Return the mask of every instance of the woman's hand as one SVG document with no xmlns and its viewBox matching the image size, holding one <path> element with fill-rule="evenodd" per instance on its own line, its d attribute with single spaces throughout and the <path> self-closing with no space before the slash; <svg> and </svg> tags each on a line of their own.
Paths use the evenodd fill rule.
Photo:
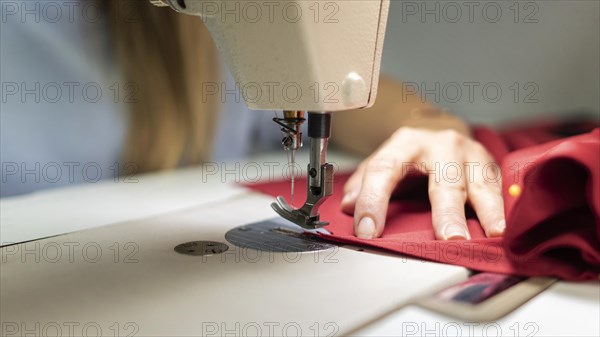
<svg viewBox="0 0 600 337">
<path fill-rule="evenodd" d="M 432 221 L 436 238 L 445 240 L 460 239 L 470 239 L 465 216 L 465 202 L 469 202 L 476 212 L 487 237 L 503 236 L 505 224 L 500 172 L 492 157 L 481 144 L 454 130 L 434 131 L 404 127 L 395 132 L 384 144 L 361 164 L 345 185 L 342 209 L 346 212 L 354 215 L 355 235 L 361 238 L 375 238 L 381 235 L 384 228 L 389 200 L 397 185 L 401 181 L 410 173 L 418 172 L 429 176 L 428 193 L 432 210 Z"/>
</svg>

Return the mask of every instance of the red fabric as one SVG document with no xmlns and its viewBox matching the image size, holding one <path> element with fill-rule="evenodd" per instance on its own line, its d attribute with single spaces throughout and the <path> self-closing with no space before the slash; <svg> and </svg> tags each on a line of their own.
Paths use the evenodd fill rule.
<svg viewBox="0 0 600 337">
<path fill-rule="evenodd" d="M 370 240 L 356 238 L 353 234 L 353 217 L 345 214 L 340 209 L 343 186 L 349 175 L 338 174 L 335 179 L 334 194 L 321 208 L 322 218 L 332 223 L 326 228 L 333 234 L 323 236 L 336 242 L 366 245 L 438 262 L 464 266 L 476 270 L 532 276 L 555 276 L 570 280 L 598 279 L 600 271 L 600 128 L 582 135 L 560 139 L 557 133 L 544 126 L 534 132 L 530 129 L 515 130 L 502 134 L 483 128 L 475 129 L 474 136 L 485 145 L 497 160 L 501 163 L 507 227 L 504 238 L 487 238 L 472 211 L 467 211 L 467 221 L 472 240 L 446 241 L 435 240 L 431 222 L 430 206 L 426 195 L 394 198 L 390 201 L 386 227 L 381 238 Z M 274 196 L 289 194 L 289 181 L 251 185 L 252 188 Z M 512 184 L 520 185 L 522 191 L 519 197 L 512 197 L 507 191 Z M 298 196 L 305 192 L 305 181 L 298 181 Z M 558 139 L 539 145 L 532 145 L 549 139 Z"/>
</svg>

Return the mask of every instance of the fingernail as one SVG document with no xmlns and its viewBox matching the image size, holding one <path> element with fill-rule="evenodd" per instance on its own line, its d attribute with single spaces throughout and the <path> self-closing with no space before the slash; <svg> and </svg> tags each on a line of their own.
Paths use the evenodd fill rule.
<svg viewBox="0 0 600 337">
<path fill-rule="evenodd" d="M 372 239 L 374 235 L 375 231 L 375 224 L 373 220 L 369 217 L 363 217 L 359 222 L 356 231 L 356 236 L 359 238 L 368 239 Z"/>
<path fill-rule="evenodd" d="M 462 226 L 454 224 L 449 224 L 444 230 L 444 240 L 462 240 L 467 239 L 469 238 L 468 234 Z"/>
<path fill-rule="evenodd" d="M 492 234 L 498 235 L 503 235 L 506 227 L 506 221 L 504 220 L 502 220 L 496 224 L 493 228 L 494 233 Z"/>
</svg>

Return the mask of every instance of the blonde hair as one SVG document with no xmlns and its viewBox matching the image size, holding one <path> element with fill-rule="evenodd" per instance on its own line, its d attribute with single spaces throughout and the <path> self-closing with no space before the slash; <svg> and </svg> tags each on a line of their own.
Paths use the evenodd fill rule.
<svg viewBox="0 0 600 337">
<path fill-rule="evenodd" d="M 218 70 L 216 52 L 212 39 L 199 18 L 180 14 L 168 9 L 155 7 L 146 0 L 132 1 L 106 0 L 101 1 L 113 15 L 110 22 L 114 44 L 121 71 L 126 81 L 132 81 L 137 86 L 136 102 L 130 104 L 130 121 L 123 161 L 134 164 L 136 171 L 141 172 L 171 168 L 181 164 L 197 163 L 207 159 L 211 154 L 213 131 L 215 129 L 217 102 L 213 100 L 205 101 L 201 95 L 202 84 L 218 80 Z M 122 4 L 127 4 L 127 10 L 123 10 Z"/>
</svg>

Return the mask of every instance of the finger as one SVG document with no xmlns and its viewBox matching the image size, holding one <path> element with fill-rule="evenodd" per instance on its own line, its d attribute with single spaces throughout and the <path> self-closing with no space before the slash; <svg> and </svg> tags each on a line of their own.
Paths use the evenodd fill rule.
<svg viewBox="0 0 600 337">
<path fill-rule="evenodd" d="M 467 226 L 465 214 L 466 190 L 466 183 L 463 170 L 463 161 L 458 148 L 460 147 L 453 146 L 454 150 L 449 150 L 445 143 L 443 147 L 435 147 L 430 154 L 435 160 L 428 161 L 429 181 L 429 195 L 432 211 L 432 223 L 435 235 L 437 239 L 447 240 L 470 239 L 470 235 Z"/>
<path fill-rule="evenodd" d="M 346 183 L 344 187 L 344 195 L 341 203 L 341 207 L 342 211 L 348 214 L 353 214 L 354 212 L 356 200 L 362 184 L 362 180 L 364 173 L 366 164 L 369 159 L 367 158 L 358 166 L 356 170 L 351 176 Z"/>
<path fill-rule="evenodd" d="M 397 184 L 405 175 L 402 165 L 403 162 L 413 162 L 414 154 L 409 151 L 403 152 L 402 143 L 390 143 L 390 146 L 376 153 L 365 167 L 360 191 L 356 200 L 354 216 L 355 233 L 357 237 L 370 239 L 371 238 L 379 237 L 383 231 L 387 211 L 389 202 L 392 192 Z"/>
<path fill-rule="evenodd" d="M 342 211 L 348 214 L 354 214 L 357 199 L 362 186 L 363 177 L 368 164 L 374 155 L 386 149 L 390 149 L 394 146 L 402 145 L 402 142 L 405 142 L 408 137 L 414 139 L 418 136 L 412 130 L 408 130 L 404 129 L 400 129 L 395 133 L 381 145 L 378 148 L 372 155 L 368 157 L 358 166 L 356 170 L 347 181 L 344 187 L 344 195 L 342 199 L 341 206 Z"/>
<path fill-rule="evenodd" d="M 467 174 L 467 189 L 468 199 L 475 211 L 485 232 L 487 237 L 499 237 L 503 235 L 506 225 L 504 211 L 504 204 L 501 191 L 502 186 L 500 169 L 488 153 L 482 148 L 475 151 L 470 151 L 469 162 L 472 165 L 466 165 L 465 170 Z"/>
<path fill-rule="evenodd" d="M 360 164 L 355 171 L 348 180 L 344 186 L 344 195 L 341 204 L 342 211 L 350 215 L 354 214 L 355 207 L 358 196 L 361 189 L 364 172 L 367 165 L 370 160 L 373 156 L 372 155 L 363 160 Z M 374 152 L 374 154 L 380 151 L 388 146 L 390 142 L 389 138 Z"/>
</svg>

